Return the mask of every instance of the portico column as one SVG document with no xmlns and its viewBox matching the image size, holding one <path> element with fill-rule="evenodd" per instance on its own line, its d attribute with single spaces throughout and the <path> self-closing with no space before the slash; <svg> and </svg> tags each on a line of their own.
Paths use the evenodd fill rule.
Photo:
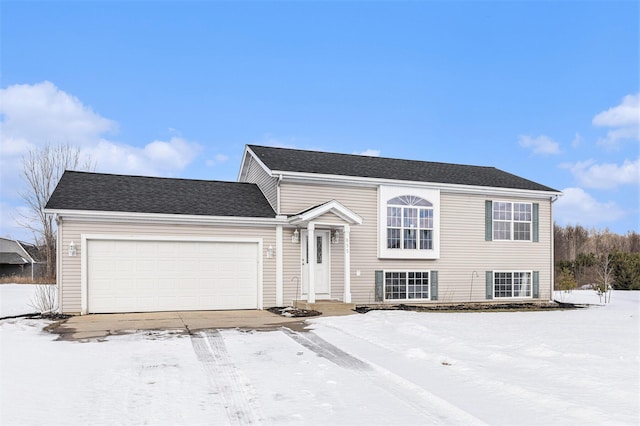
<svg viewBox="0 0 640 426">
<path fill-rule="evenodd" d="M 316 251 L 315 238 L 314 234 L 315 226 L 312 222 L 307 225 L 307 241 L 308 255 L 307 259 L 308 281 L 308 294 L 307 303 L 315 303 L 315 271 Z"/>
<path fill-rule="evenodd" d="M 351 303 L 350 276 L 350 225 L 344 225 L 343 229 L 344 239 L 343 237 L 344 255 L 344 303 Z"/>
<path fill-rule="evenodd" d="M 284 306 L 283 287 L 283 243 L 283 229 L 282 225 L 276 225 L 276 306 Z"/>
</svg>

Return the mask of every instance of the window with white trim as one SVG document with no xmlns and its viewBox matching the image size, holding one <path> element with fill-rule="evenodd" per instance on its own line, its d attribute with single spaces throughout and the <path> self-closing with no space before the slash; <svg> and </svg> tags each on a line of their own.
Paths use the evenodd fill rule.
<svg viewBox="0 0 640 426">
<path fill-rule="evenodd" d="M 384 298 L 387 300 L 429 300 L 429 277 L 430 273 L 427 271 L 385 271 L 384 284 Z"/>
<path fill-rule="evenodd" d="M 387 201 L 387 236 L 386 243 L 388 249 L 411 250 L 433 250 L 433 204 L 427 200 L 420 197 L 409 195 L 403 195 L 391 199 Z"/>
<path fill-rule="evenodd" d="M 380 185 L 379 189 L 378 246 L 379 258 L 398 259 L 437 259 L 440 255 L 439 233 L 440 219 L 440 191 L 436 189 L 430 189 L 413 187 Z"/>
<path fill-rule="evenodd" d="M 497 299 L 502 298 L 528 298 L 532 297 L 532 271 L 495 271 L 493 277 L 493 283 L 494 289 L 493 297 Z"/>
<path fill-rule="evenodd" d="M 532 221 L 532 203 L 525 203 L 498 201 L 494 201 L 492 214 L 493 222 L 493 240 L 506 240 L 531 241 Z"/>
</svg>

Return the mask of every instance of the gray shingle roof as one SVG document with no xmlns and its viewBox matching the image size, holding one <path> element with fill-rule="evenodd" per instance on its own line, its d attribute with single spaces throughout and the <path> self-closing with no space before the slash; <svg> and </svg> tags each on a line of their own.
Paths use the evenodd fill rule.
<svg viewBox="0 0 640 426">
<path fill-rule="evenodd" d="M 21 256 L 17 253 L 11 252 L 0 252 L 0 264 L 22 265 L 30 262 Z"/>
<path fill-rule="evenodd" d="M 104 211 L 218 216 L 274 218 L 276 214 L 256 184 L 244 183 L 149 177 L 65 171 L 57 186 L 46 205 L 47 209 Z"/>
<path fill-rule="evenodd" d="M 249 147 L 268 168 L 275 171 L 283 171 L 384 179 L 410 181 L 519 189 L 541 191 L 560 192 L 554 189 L 498 169 L 493 167 L 477 166 L 432 162 L 322 152 L 249 145 Z"/>
</svg>

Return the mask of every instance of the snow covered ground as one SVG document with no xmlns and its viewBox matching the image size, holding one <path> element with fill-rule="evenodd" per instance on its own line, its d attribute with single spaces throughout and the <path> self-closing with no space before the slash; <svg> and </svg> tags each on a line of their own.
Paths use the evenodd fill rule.
<svg viewBox="0 0 640 426">
<path fill-rule="evenodd" d="M 0 284 L 0 318 L 20 315 L 34 313 L 37 311 L 31 304 L 35 296 L 36 289 L 39 285 L 25 284 Z"/>
<path fill-rule="evenodd" d="M 576 310 L 541 312 L 426 313 L 382 311 L 344 317 L 310 319 L 312 332 L 303 333 L 284 329 L 266 332 L 245 332 L 237 330 L 205 331 L 189 336 L 155 332 L 109 337 L 106 341 L 80 342 L 55 341 L 55 336 L 42 331 L 47 321 L 15 319 L 0 321 L 0 424 L 466 424 L 640 424 L 640 375 L 639 322 L 640 292 L 615 292 L 611 304 Z M 564 301 L 598 304 L 598 298 L 592 290 L 564 294 Z M 6 294 L 0 286 L 4 306 Z"/>
</svg>

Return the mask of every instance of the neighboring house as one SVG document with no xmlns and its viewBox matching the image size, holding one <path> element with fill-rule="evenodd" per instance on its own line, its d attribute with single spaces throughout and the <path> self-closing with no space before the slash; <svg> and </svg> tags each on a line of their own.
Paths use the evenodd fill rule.
<svg viewBox="0 0 640 426">
<path fill-rule="evenodd" d="M 0 238 L 0 277 L 24 277 L 32 279 L 41 277 L 44 272 L 45 263 L 39 260 L 39 250 L 35 245 L 24 242 L 4 238 Z"/>
<path fill-rule="evenodd" d="M 66 171 L 48 203 L 45 212 L 58 215 L 58 275 L 60 308 L 64 313 L 125 312 L 176 310 L 254 309 L 288 305 L 297 300 L 333 299 L 358 304 L 399 303 L 520 302 L 550 301 L 553 283 L 552 204 L 561 192 L 495 168 L 350 155 L 248 145 L 245 150 L 237 182 L 225 182 L 128 176 Z"/>
</svg>

